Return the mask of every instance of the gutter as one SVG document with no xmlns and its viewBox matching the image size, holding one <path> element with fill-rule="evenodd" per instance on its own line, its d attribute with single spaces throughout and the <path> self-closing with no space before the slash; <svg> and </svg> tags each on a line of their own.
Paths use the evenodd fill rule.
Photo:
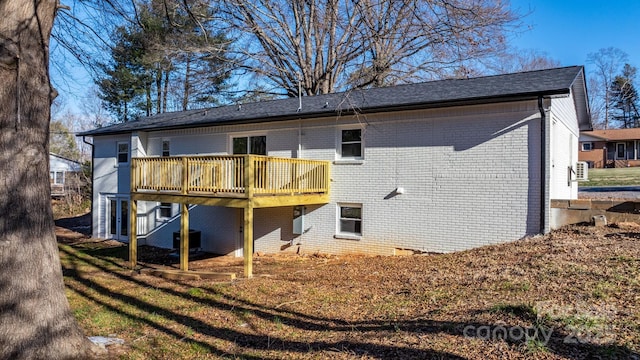
<svg viewBox="0 0 640 360">
<path fill-rule="evenodd" d="M 94 183 L 93 179 L 94 175 L 95 153 L 95 147 L 93 143 L 86 140 L 86 136 L 83 135 L 82 138 L 83 143 L 88 144 L 91 148 L 91 212 L 92 214 L 90 218 L 90 225 L 92 234 L 93 236 L 93 213 L 94 191 Z"/>
<path fill-rule="evenodd" d="M 547 162 L 546 158 L 547 154 L 547 142 L 546 137 L 547 133 L 546 129 L 547 121 L 546 111 L 545 111 L 543 102 L 544 100 L 543 96 L 538 96 L 538 107 L 541 117 L 541 149 L 540 194 L 540 233 L 545 235 L 546 229 L 546 210 L 547 206 L 546 201 L 546 188 Z"/>
</svg>

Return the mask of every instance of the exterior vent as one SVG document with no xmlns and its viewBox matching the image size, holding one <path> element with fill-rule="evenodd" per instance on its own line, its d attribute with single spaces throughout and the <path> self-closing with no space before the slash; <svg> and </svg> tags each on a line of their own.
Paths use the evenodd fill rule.
<svg viewBox="0 0 640 360">
<path fill-rule="evenodd" d="M 577 161 L 576 164 L 575 172 L 577 181 L 588 181 L 588 163 L 583 161 Z"/>
</svg>

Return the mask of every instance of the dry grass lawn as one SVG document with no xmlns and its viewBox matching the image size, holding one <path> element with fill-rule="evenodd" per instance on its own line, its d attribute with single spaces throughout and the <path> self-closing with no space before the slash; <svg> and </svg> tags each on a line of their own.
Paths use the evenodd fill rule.
<svg viewBox="0 0 640 360">
<path fill-rule="evenodd" d="M 400 257 L 286 256 L 265 256 L 254 259 L 255 278 L 229 282 L 195 281 L 174 281 L 133 273 L 124 268 L 127 248 L 113 242 L 96 242 L 59 229 L 60 249 L 68 295 L 73 310 L 88 336 L 114 336 L 125 340 L 125 345 L 110 348 L 109 358 L 136 359 L 420 359 L 431 358 L 460 359 L 534 359 L 640 358 L 640 228 L 630 223 L 612 227 L 571 227 L 547 235 L 459 253 Z M 191 267 L 242 274 L 241 260 L 225 258 L 193 261 Z M 161 251 L 140 250 L 149 265 L 167 259 Z"/>
</svg>

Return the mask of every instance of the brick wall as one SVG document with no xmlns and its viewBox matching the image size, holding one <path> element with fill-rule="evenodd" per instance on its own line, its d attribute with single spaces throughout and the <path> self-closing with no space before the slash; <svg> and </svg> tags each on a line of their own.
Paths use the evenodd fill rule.
<svg viewBox="0 0 640 360">
<path fill-rule="evenodd" d="M 540 122 L 536 105 L 532 103 L 399 113 L 353 118 L 341 118 L 332 126 L 302 127 L 302 155 L 306 158 L 336 160 L 332 166 L 331 203 L 307 208 L 305 220 L 307 231 L 302 237 L 291 234 L 291 208 L 256 210 L 256 233 L 261 235 L 255 245 L 257 252 L 290 251 L 336 253 L 366 253 L 393 254 L 396 249 L 410 249 L 429 252 L 447 252 L 520 238 L 539 231 L 539 167 L 540 144 L 538 138 Z M 343 163 L 336 159 L 336 140 L 341 129 L 362 127 L 364 136 L 364 161 Z M 336 237 L 338 206 L 341 202 L 362 204 L 362 235 L 359 239 Z M 284 142 L 297 142 L 298 130 L 290 129 L 268 135 L 269 148 L 286 149 Z M 404 187 L 405 194 L 394 195 L 394 189 Z"/>
<path fill-rule="evenodd" d="M 393 254 L 399 249 L 433 252 L 448 252 L 516 239 L 539 232 L 540 226 L 540 116 L 536 101 L 483 105 L 322 119 L 219 127 L 152 133 L 148 136 L 148 154 L 155 154 L 162 138 L 170 138 L 172 149 L 180 153 L 215 153 L 228 151 L 230 134 L 257 132 L 266 133 L 268 155 L 331 160 L 331 203 L 306 207 L 305 234 L 296 236 L 292 232 L 292 208 L 255 209 L 254 218 L 255 250 L 265 252 L 293 251 L 307 253 L 360 253 Z M 213 241 L 234 243 L 239 221 L 230 216 L 221 220 L 211 212 L 202 212 L 203 216 L 193 216 L 191 227 L 201 230 Z M 338 207 L 342 203 L 353 203 L 362 205 L 362 236 L 353 238 L 336 236 Z M 360 127 L 363 131 L 364 160 L 344 162 L 337 158 L 340 130 Z M 216 220 L 230 223 L 218 234 L 203 229 Z M 393 193 L 399 187 L 404 188 L 404 194 Z"/>
<path fill-rule="evenodd" d="M 578 152 L 579 161 L 584 161 L 591 162 L 594 168 L 603 168 L 605 163 L 606 155 L 606 142 L 592 142 L 592 150 L 583 151 L 582 143 L 581 141 L 579 148 L 579 154 Z"/>
</svg>

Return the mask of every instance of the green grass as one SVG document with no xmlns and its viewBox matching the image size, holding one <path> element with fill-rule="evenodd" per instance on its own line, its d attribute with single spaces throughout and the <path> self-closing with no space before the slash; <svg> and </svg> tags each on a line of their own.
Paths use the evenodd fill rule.
<svg viewBox="0 0 640 360">
<path fill-rule="evenodd" d="M 585 182 L 580 182 L 580 187 L 601 186 L 619 186 L 640 185 L 640 167 L 631 167 L 627 168 L 597 169 L 589 169 L 588 172 L 589 181 Z"/>
</svg>

